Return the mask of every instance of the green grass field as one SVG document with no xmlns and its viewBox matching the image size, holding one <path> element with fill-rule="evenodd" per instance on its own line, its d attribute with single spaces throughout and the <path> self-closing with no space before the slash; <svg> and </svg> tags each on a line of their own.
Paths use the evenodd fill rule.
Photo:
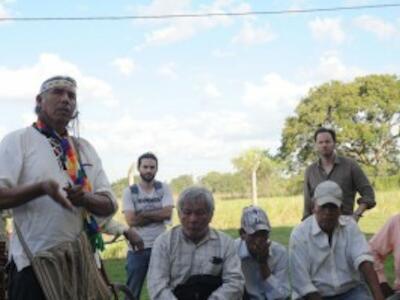
<svg viewBox="0 0 400 300">
<path fill-rule="evenodd" d="M 300 222 L 302 211 L 302 196 L 296 196 L 294 197 L 283 197 L 265 198 L 259 199 L 259 205 L 267 211 L 273 229 L 270 238 L 287 246 L 290 233 L 293 227 Z M 377 206 L 370 211 L 366 212 L 360 223 L 361 230 L 370 238 L 390 217 L 400 212 L 400 191 L 377 192 Z M 220 200 L 216 198 L 216 207 L 212 223 L 212 227 L 222 230 L 230 235 L 234 238 L 238 236 L 238 230 L 242 208 L 251 204 L 251 200 L 247 199 L 233 200 Z M 126 246 L 126 242 L 118 242 L 107 247 L 103 255 L 105 262 L 106 268 L 113 281 L 121 282 L 125 282 L 125 266 Z M 390 281 L 392 283 L 394 278 L 393 263 L 393 259 L 390 257 L 386 264 L 386 272 Z M 149 299 L 145 287 L 140 300 L 145 300 Z M 173 219 L 173 224 L 178 224 L 177 216 L 175 211 Z M 122 215 L 116 217 L 122 221 Z"/>
</svg>

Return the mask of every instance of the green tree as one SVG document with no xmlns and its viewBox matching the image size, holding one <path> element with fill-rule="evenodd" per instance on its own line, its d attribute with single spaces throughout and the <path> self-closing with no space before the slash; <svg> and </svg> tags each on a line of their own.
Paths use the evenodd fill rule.
<svg viewBox="0 0 400 300">
<path fill-rule="evenodd" d="M 203 185 L 207 188 L 213 193 L 217 193 L 222 191 L 222 185 L 221 180 L 222 174 L 218 172 L 214 171 L 212 171 L 201 177 L 200 181 L 202 185 Z"/>
<path fill-rule="evenodd" d="M 271 156 L 268 151 L 258 148 L 252 148 L 243 152 L 238 156 L 232 159 L 232 162 L 236 169 L 249 179 L 250 177 L 253 204 L 256 205 L 258 204 L 257 177 L 260 176 L 266 177 L 271 174 L 274 168 L 274 164 Z"/>
<path fill-rule="evenodd" d="M 179 194 L 181 192 L 186 188 L 194 184 L 194 181 L 192 175 L 188 175 L 184 174 L 186 175 L 181 175 L 177 177 L 172 179 L 170 182 L 170 186 L 172 190 L 175 194 Z"/>
<path fill-rule="evenodd" d="M 214 193 L 217 193 L 223 198 L 243 197 L 246 193 L 247 182 L 240 173 L 223 173 L 212 171 L 204 175 L 200 180 L 201 184 L 208 188 Z"/>
<path fill-rule="evenodd" d="M 351 82 L 345 83 L 338 81 L 333 81 L 311 89 L 308 95 L 300 102 L 295 111 L 295 115 L 287 119 L 283 130 L 280 151 L 280 156 L 287 160 L 293 171 L 298 171 L 315 159 L 314 154 L 313 132 L 319 127 L 324 126 L 332 128 L 337 131 L 338 141 L 337 148 L 339 153 L 353 158 L 366 167 L 376 176 L 392 174 L 398 170 L 400 157 L 399 147 L 400 127 L 400 81 L 396 76 L 388 75 L 370 75 L 364 77 L 360 77 Z"/>
</svg>

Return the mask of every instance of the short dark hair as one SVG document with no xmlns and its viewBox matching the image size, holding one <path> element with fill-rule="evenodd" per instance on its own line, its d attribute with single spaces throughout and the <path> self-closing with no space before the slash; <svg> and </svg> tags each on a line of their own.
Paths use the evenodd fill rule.
<svg viewBox="0 0 400 300">
<path fill-rule="evenodd" d="M 139 156 L 138 160 L 137 161 L 137 167 L 139 168 L 141 164 L 141 160 L 144 159 L 152 159 L 156 161 L 156 165 L 158 168 L 158 160 L 154 153 L 150 152 L 146 152 Z"/>
<path fill-rule="evenodd" d="M 316 142 L 318 134 L 323 133 L 329 133 L 331 136 L 334 142 L 336 143 L 336 134 L 334 130 L 329 128 L 321 127 L 317 129 L 314 134 L 314 142 Z"/>
</svg>

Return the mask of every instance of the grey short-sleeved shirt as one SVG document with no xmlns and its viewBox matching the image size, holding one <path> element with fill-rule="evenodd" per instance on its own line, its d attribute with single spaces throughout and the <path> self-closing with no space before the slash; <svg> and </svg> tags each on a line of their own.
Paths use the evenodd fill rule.
<svg viewBox="0 0 400 300">
<path fill-rule="evenodd" d="M 133 199 L 131 191 L 129 187 L 124 190 L 123 199 L 122 212 L 130 211 L 134 212 L 139 211 L 146 211 L 157 210 L 167 206 L 173 206 L 173 201 L 172 194 L 167 184 L 162 183 L 163 195 L 161 200 L 159 194 L 154 188 L 149 194 L 141 189 L 140 185 L 138 185 L 138 192 L 137 201 L 135 205 L 133 203 Z M 149 224 L 145 226 L 137 226 L 135 227 L 142 238 L 143 239 L 145 248 L 151 248 L 155 239 L 162 233 L 166 230 L 166 225 L 168 221 L 162 222 L 156 222 Z M 131 246 L 129 245 L 129 250 L 132 250 Z"/>
</svg>

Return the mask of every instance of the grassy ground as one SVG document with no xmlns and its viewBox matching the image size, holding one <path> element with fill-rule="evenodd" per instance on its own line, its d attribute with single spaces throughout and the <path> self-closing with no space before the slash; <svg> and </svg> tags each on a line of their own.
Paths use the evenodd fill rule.
<svg viewBox="0 0 400 300">
<path fill-rule="evenodd" d="M 265 198 L 259 199 L 259 205 L 266 210 L 269 216 L 273 229 L 270 238 L 287 246 L 290 233 L 293 227 L 300 222 L 302 211 L 302 197 L 297 196 L 295 197 L 287 197 Z M 362 231 L 367 234 L 367 239 L 380 228 L 390 216 L 394 215 L 400 211 L 400 191 L 377 192 L 377 206 L 372 210 L 365 213 L 365 217 L 361 219 L 360 224 Z M 214 217 L 212 223 L 213 227 L 224 231 L 229 234 L 234 238 L 238 236 L 238 230 L 242 208 L 251 204 L 251 201 L 247 199 L 233 200 L 223 200 L 216 199 L 216 207 Z M 113 281 L 125 282 L 125 265 L 126 245 L 123 241 L 109 246 L 103 254 L 105 261 L 106 268 Z M 386 269 L 390 282 L 393 282 L 394 277 L 393 264 L 393 258 L 389 258 L 386 264 Z M 140 300 L 145 300 L 149 299 L 145 287 Z M 179 223 L 175 212 L 173 220 L 173 224 Z"/>
</svg>

